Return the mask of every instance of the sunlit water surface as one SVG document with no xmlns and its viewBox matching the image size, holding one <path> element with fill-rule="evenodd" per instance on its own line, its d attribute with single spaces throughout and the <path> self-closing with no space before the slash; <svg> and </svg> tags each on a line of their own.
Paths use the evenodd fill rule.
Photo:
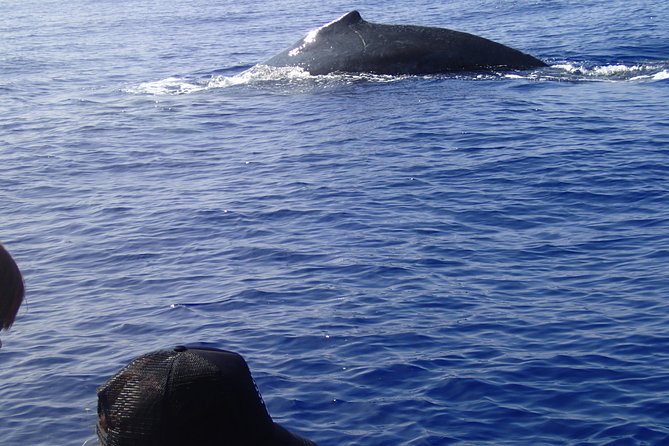
<svg viewBox="0 0 669 446">
<path fill-rule="evenodd" d="M 663 2 L 514 1 L 388 2 L 310 2 L 6 1 L 0 7 L 0 213 L 0 236 L 24 270 L 29 296 L 0 352 L 0 444 L 21 446 L 93 444 L 97 387 L 135 355 L 176 344 L 197 343 L 235 350 L 246 356 L 273 418 L 325 446 L 470 445 L 646 445 L 669 443 L 669 115 L 669 10 Z M 298 70 L 255 66 L 319 26 L 354 8 L 370 21 L 444 26 L 485 36 L 543 58 L 551 67 L 523 72 L 400 77 L 365 75 L 310 76 Z"/>
</svg>

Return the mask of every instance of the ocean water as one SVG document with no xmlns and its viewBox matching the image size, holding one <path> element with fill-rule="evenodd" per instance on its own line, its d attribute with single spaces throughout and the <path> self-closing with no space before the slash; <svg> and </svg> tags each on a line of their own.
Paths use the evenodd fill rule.
<svg viewBox="0 0 669 446">
<path fill-rule="evenodd" d="M 0 355 L 0 444 L 12 446 L 92 445 L 96 418 L 96 388 L 134 356 L 185 342 L 236 350 L 245 355 L 274 420 L 326 446 L 529 445 L 669 445 L 669 8 L 661 1 L 532 1 L 304 2 L 5 0 L 0 5 L 0 237 L 24 271 L 28 294 L 14 327 L 2 336 Z M 269 70 L 255 65 L 296 42 L 310 30 L 356 8 L 372 22 L 443 26 L 488 37 L 543 58 L 551 67 L 523 72 L 402 77 L 361 75 L 309 77 L 295 70 Z"/>
</svg>

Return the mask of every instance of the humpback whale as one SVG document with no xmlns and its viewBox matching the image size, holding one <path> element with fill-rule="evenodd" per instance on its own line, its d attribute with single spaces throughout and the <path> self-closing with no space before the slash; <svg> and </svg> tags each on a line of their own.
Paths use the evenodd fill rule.
<svg viewBox="0 0 669 446">
<path fill-rule="evenodd" d="M 431 74 L 464 71 L 478 71 L 527 69 L 546 66 L 544 62 L 530 55 L 490 40 L 467 33 L 441 28 L 410 25 L 392 25 L 371 23 L 364 20 L 358 11 L 351 11 L 338 19 L 310 32 L 294 45 L 263 63 L 272 67 L 299 67 L 313 75 L 319 75 L 337 72 L 348 73 L 368 73 L 394 75 L 413 74 Z"/>
</svg>

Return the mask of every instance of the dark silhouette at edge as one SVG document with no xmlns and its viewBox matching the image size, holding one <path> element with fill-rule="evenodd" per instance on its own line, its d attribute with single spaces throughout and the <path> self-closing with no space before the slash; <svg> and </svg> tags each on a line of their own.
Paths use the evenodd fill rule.
<svg viewBox="0 0 669 446">
<path fill-rule="evenodd" d="M 8 251 L 0 244 L 0 329 L 8 330 L 13 324 L 19 309 L 24 299 L 25 294 L 25 290 L 23 278 L 18 266 Z"/>
</svg>

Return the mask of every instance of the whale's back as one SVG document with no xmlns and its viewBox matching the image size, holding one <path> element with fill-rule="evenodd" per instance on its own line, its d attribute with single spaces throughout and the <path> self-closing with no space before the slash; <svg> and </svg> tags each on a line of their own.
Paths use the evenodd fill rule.
<svg viewBox="0 0 669 446">
<path fill-rule="evenodd" d="M 367 72 L 381 74 L 428 74 L 458 71 L 473 71 L 495 69 L 524 69 L 545 66 L 543 62 L 527 54 L 490 40 L 467 33 L 441 28 L 407 25 L 391 25 L 370 23 L 364 20 L 357 11 L 353 11 L 310 33 L 291 47 L 265 62 L 268 66 L 294 66 L 302 68 L 313 75 L 335 72 Z"/>
</svg>

